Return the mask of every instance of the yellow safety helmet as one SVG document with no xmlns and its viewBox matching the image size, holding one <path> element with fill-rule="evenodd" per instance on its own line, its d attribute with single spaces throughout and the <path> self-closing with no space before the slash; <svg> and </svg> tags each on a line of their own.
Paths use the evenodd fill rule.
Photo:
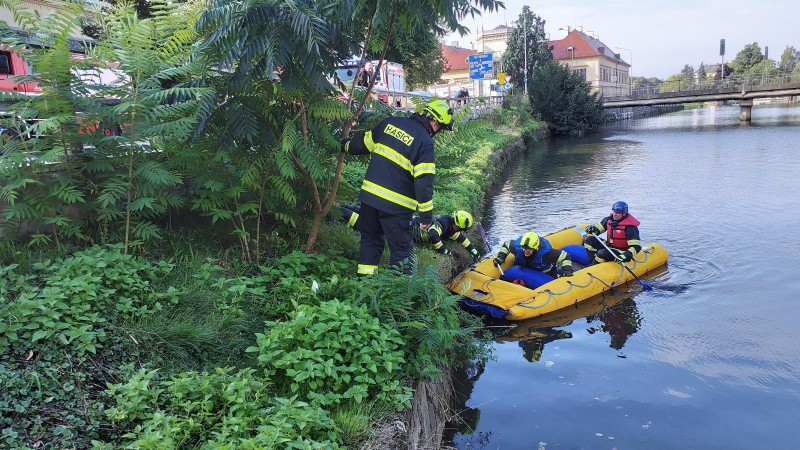
<svg viewBox="0 0 800 450">
<path fill-rule="evenodd" d="M 440 123 L 443 129 L 452 131 L 453 123 L 453 111 L 445 100 L 437 99 L 432 99 L 423 109 L 423 115 Z"/>
<path fill-rule="evenodd" d="M 520 240 L 520 246 L 524 249 L 537 250 L 540 245 L 540 240 L 538 235 L 534 232 L 528 232 L 523 234 Z"/>
<path fill-rule="evenodd" d="M 454 211 L 453 215 L 456 226 L 460 229 L 465 230 L 469 229 L 474 224 L 474 220 L 471 214 L 462 210 Z"/>
</svg>

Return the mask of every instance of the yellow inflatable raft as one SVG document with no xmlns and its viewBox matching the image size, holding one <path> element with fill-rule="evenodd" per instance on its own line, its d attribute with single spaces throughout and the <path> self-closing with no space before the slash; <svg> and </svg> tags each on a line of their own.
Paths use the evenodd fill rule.
<svg viewBox="0 0 800 450">
<path fill-rule="evenodd" d="M 573 276 L 554 279 L 533 289 L 499 279 L 500 273 L 490 257 L 471 267 L 455 277 L 448 287 L 453 292 L 464 297 L 462 304 L 466 309 L 479 313 L 509 320 L 522 320 L 536 317 L 571 306 L 633 280 L 631 273 L 623 267 L 621 262 L 608 262 L 589 266 L 575 272 Z M 636 254 L 631 262 L 624 263 L 639 277 L 666 264 L 669 256 L 667 251 L 656 242 L 644 246 L 642 251 Z M 579 225 L 580 228 L 567 228 L 546 236 L 548 240 L 555 249 L 582 243 L 582 230 L 586 225 Z M 504 271 L 513 265 L 514 257 L 512 253 L 502 266 Z"/>
</svg>

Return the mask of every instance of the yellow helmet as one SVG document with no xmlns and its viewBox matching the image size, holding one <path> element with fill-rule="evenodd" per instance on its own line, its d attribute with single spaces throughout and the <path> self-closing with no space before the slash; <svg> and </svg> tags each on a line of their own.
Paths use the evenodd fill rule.
<svg viewBox="0 0 800 450">
<path fill-rule="evenodd" d="M 470 229 L 474 222 L 473 218 L 471 214 L 462 210 L 453 212 L 454 221 L 456 225 L 459 229 L 465 230 Z"/>
<path fill-rule="evenodd" d="M 443 129 L 452 131 L 453 123 L 453 111 L 445 100 L 438 99 L 432 99 L 423 109 L 422 115 L 432 119 L 440 123 Z"/>
<path fill-rule="evenodd" d="M 540 240 L 538 235 L 534 232 L 528 232 L 523 234 L 520 240 L 520 245 L 523 249 L 538 250 L 540 244 Z"/>
</svg>

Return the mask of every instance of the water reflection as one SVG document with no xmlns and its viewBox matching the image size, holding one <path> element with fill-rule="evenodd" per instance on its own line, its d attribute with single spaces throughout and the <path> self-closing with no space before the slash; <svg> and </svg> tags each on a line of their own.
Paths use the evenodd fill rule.
<svg viewBox="0 0 800 450">
<path fill-rule="evenodd" d="M 514 237 L 527 228 L 548 232 L 602 217 L 611 201 L 622 198 L 636 207 L 644 242 L 659 242 L 670 251 L 669 268 L 662 273 L 648 273 L 645 281 L 656 289 L 644 292 L 635 282 L 607 296 L 594 298 L 548 316 L 522 322 L 490 324 L 497 358 L 471 373 L 456 411 L 464 411 L 468 426 L 453 425 L 449 443 L 457 448 L 534 449 L 545 443 L 547 448 L 713 448 L 717 449 L 796 448 L 795 423 L 800 412 L 800 353 L 797 348 L 800 278 L 793 274 L 797 251 L 795 235 L 800 226 L 800 202 L 794 193 L 800 190 L 800 154 L 796 141 L 800 131 L 800 106 L 754 108 L 751 126 L 740 125 L 737 107 L 715 107 L 620 123 L 584 140 L 550 140 L 511 160 L 501 188 L 491 194 L 483 222 L 491 245 Z M 747 234 L 752 221 L 760 239 Z M 776 243 L 764 254 L 764 242 Z M 729 424 L 758 424 L 733 428 Z"/>
<path fill-rule="evenodd" d="M 601 324 L 587 329 L 588 334 L 593 334 L 597 332 L 604 332 L 610 334 L 610 347 L 617 350 L 621 350 L 624 346 L 629 336 L 637 332 L 641 326 L 642 318 L 633 299 L 629 298 L 624 298 L 621 302 L 608 309 L 596 315 L 586 317 L 586 321 L 590 324 L 598 320 Z"/>
<path fill-rule="evenodd" d="M 467 448 L 481 448 L 489 442 L 492 432 L 476 433 L 475 431 L 480 420 L 480 408 L 465 406 L 472 394 L 475 384 L 486 369 L 484 364 L 476 364 L 472 366 L 456 370 L 451 373 L 451 378 L 453 385 L 453 396 L 451 400 L 451 411 L 455 412 L 446 424 L 443 436 L 443 443 L 450 446 L 456 433 L 467 436 L 470 444 Z"/>
<path fill-rule="evenodd" d="M 522 351 L 520 356 L 530 363 L 538 363 L 545 354 L 546 344 L 575 338 L 574 332 L 564 328 L 584 320 L 588 326 L 585 331 L 589 336 L 605 332 L 609 337 L 609 347 L 614 350 L 621 350 L 630 336 L 639 330 L 643 320 L 634 298 L 641 290 L 623 287 L 581 302 L 572 307 L 561 310 L 536 318 L 514 322 L 485 318 L 485 330 L 491 334 L 496 343 L 516 342 Z M 467 406 L 475 385 L 485 370 L 485 365 L 475 365 L 452 373 L 455 394 L 453 400 L 452 409 L 456 414 L 446 426 L 444 437 L 444 445 L 452 445 L 457 436 L 458 448 L 471 449 L 485 448 L 489 445 L 492 432 L 476 432 L 481 413 L 480 406 Z M 622 354 L 617 356 L 624 358 Z M 544 364 L 548 364 L 546 358 Z"/>
<path fill-rule="evenodd" d="M 623 287 L 588 300 L 580 302 L 573 307 L 564 309 L 539 317 L 513 323 L 497 321 L 487 324 L 487 329 L 494 337 L 495 342 L 517 342 L 523 351 L 523 357 L 530 362 L 539 361 L 544 353 L 545 344 L 560 340 L 573 338 L 573 332 L 561 328 L 571 325 L 576 321 L 585 320 L 589 326 L 586 330 L 588 334 L 607 333 L 610 338 L 610 347 L 616 350 L 622 349 L 628 337 L 639 329 L 642 319 L 633 297 L 641 291 L 630 285 L 628 290 Z"/>
</svg>

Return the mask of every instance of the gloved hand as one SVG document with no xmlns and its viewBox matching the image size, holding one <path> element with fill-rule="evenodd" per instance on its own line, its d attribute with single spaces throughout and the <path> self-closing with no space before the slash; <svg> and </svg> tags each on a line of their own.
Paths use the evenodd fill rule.
<svg viewBox="0 0 800 450">
<path fill-rule="evenodd" d="M 493 263 L 498 266 L 502 265 L 503 262 L 505 262 L 498 257 L 496 257 L 493 259 Z"/>
<path fill-rule="evenodd" d="M 471 256 L 474 262 L 477 262 L 481 260 L 479 253 L 477 249 L 473 248 L 471 252 Z"/>
<path fill-rule="evenodd" d="M 561 276 L 564 277 L 570 277 L 574 274 L 573 269 L 571 265 L 569 266 L 563 266 L 562 269 Z"/>
<path fill-rule="evenodd" d="M 629 251 L 625 251 L 617 249 L 614 249 L 615 258 L 619 261 L 626 262 L 631 261 L 633 256 L 631 252 Z"/>
<path fill-rule="evenodd" d="M 587 234 L 590 234 L 595 235 L 599 232 L 598 228 L 594 225 L 588 225 L 585 230 Z"/>
<path fill-rule="evenodd" d="M 350 139 L 348 138 L 344 138 L 339 140 L 340 144 L 340 151 L 344 153 L 347 153 L 349 149 L 349 145 Z"/>
</svg>

